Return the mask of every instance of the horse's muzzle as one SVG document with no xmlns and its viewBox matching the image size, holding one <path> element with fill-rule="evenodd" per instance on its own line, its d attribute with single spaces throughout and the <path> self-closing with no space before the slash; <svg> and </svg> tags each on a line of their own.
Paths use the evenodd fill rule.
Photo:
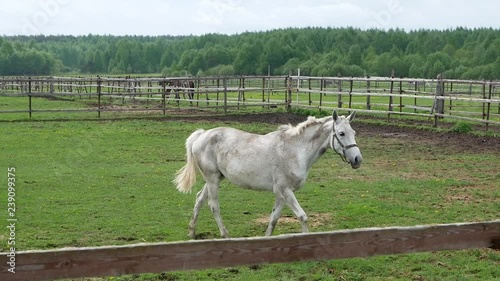
<svg viewBox="0 0 500 281">
<path fill-rule="evenodd" d="M 358 169 L 361 165 L 362 159 L 361 155 L 357 156 L 355 156 L 353 160 L 353 161 L 350 162 L 351 167 L 354 169 Z"/>
</svg>

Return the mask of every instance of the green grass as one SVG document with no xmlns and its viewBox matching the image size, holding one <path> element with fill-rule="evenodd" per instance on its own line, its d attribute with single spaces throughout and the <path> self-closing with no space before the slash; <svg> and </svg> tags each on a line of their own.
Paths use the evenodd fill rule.
<svg viewBox="0 0 500 281">
<path fill-rule="evenodd" d="M 184 165 L 184 140 L 194 130 L 201 127 L 231 126 L 259 133 L 275 130 L 276 126 L 263 124 L 213 123 L 197 123 L 161 120 L 122 120 L 117 121 L 95 120 L 1 122 L 1 164 L 0 182 L 6 187 L 6 169 L 11 166 L 16 168 L 16 194 L 17 214 L 16 244 L 19 250 L 56 248 L 74 246 L 120 245 L 133 243 L 187 240 L 187 226 L 193 206 L 195 193 L 203 184 L 199 181 L 192 195 L 178 193 L 171 182 L 177 169 Z M 376 226 L 408 226 L 420 224 L 494 220 L 499 218 L 500 202 L 499 151 L 485 151 L 463 152 L 423 143 L 407 143 L 405 138 L 365 137 L 359 132 L 358 143 L 365 159 L 361 169 L 353 170 L 341 162 L 333 152 L 328 152 L 314 165 L 304 188 L 297 192 L 297 198 L 310 218 L 310 231 L 317 231 Z M 379 280 L 383 279 L 424 280 L 493 280 L 500 275 L 500 254 L 491 250 L 477 250 L 430 253 L 312 262 L 116 277 L 109 280 L 320 280 Z M 273 194 L 240 189 L 224 181 L 221 188 L 220 197 L 222 215 L 231 237 L 246 237 L 264 235 L 266 224 L 258 221 L 269 216 L 273 202 Z M 199 219 L 198 232 L 210 237 L 219 237 L 219 232 L 208 208 L 203 208 Z M 278 224 L 275 234 L 300 232 L 300 224 L 287 222 Z M 0 244 L 4 252 L 7 248 L 5 228 L 0 234 Z M 1 192 L 0 202 L 6 202 L 7 192 Z M 283 216 L 294 216 L 286 207 Z M 6 221 L 6 212 L 1 212 L 0 221 Z"/>
<path fill-rule="evenodd" d="M 456 123 L 452 129 L 454 132 L 461 133 L 468 133 L 472 131 L 472 128 L 470 123 L 464 121 L 460 121 Z"/>
</svg>

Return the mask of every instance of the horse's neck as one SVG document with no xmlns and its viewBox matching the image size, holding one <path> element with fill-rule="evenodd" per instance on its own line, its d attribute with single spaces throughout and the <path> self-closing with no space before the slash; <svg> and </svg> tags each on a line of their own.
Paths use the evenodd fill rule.
<svg viewBox="0 0 500 281">
<path fill-rule="evenodd" d="M 302 155 L 298 159 L 303 159 L 304 163 L 302 164 L 307 166 L 307 170 L 318 160 L 321 155 L 325 153 L 329 146 L 330 141 L 331 133 L 333 129 L 333 121 L 328 121 L 328 122 L 307 128 L 296 140 L 293 144 L 294 149 L 296 153 Z"/>
</svg>

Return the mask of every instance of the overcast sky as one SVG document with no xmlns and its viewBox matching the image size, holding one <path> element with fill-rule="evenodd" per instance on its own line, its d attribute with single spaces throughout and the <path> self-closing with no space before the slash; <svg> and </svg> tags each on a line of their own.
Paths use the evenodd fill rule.
<svg viewBox="0 0 500 281">
<path fill-rule="evenodd" d="M 260 31 L 291 27 L 354 27 L 363 29 L 372 28 L 386 29 L 393 28 L 402 28 L 406 30 L 424 29 L 445 29 L 460 26 L 471 28 L 480 27 L 500 28 L 500 1 L 496 0 L 373 0 L 257 0 L 253 1 L 235 0 L 109 0 L 31 0 L 9 1 L 3 0 L 0 7 L 0 35 L 31 35 L 35 34 L 56 35 L 76 35 L 99 34 L 124 35 L 199 35 L 209 33 L 234 34 L 249 31 Z"/>
</svg>

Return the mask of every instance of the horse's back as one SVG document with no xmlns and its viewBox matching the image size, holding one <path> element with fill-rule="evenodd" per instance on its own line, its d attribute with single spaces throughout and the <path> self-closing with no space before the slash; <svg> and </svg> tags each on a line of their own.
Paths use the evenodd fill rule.
<svg viewBox="0 0 500 281">
<path fill-rule="evenodd" d="M 255 134 L 228 127 L 219 127 L 205 131 L 193 144 L 193 152 L 197 159 L 197 163 L 205 177 L 209 174 L 219 173 L 233 183 L 242 187 L 248 188 L 269 190 L 272 189 L 272 168 L 276 159 L 276 136 L 272 134 L 264 135 Z"/>
</svg>

